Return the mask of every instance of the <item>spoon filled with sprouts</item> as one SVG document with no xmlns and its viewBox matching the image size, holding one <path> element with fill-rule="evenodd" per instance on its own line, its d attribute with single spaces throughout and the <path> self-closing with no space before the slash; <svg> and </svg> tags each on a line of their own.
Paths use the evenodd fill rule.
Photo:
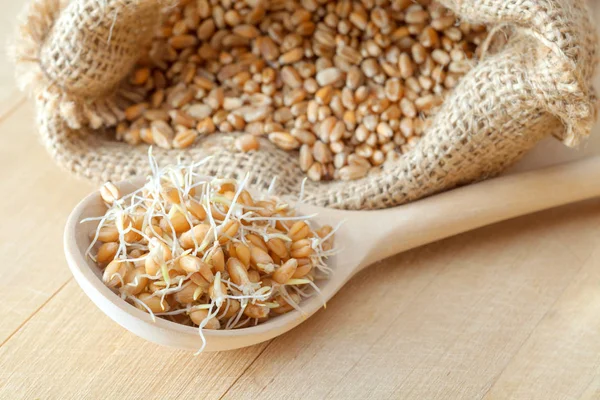
<svg viewBox="0 0 600 400">
<path fill-rule="evenodd" d="M 597 195 L 594 191 L 567 191 L 551 196 L 539 196 L 565 174 L 563 170 L 550 169 L 501 178 L 459 189 L 408 205 L 380 211 L 346 211 L 316 207 L 302 202 L 302 187 L 297 198 L 277 197 L 275 180 L 265 193 L 252 191 L 248 174 L 243 180 L 203 175 L 204 160 L 189 164 L 158 166 L 149 149 L 149 160 L 152 172 L 149 177 L 114 184 L 109 182 L 83 200 L 72 212 L 65 230 L 65 250 L 69 265 L 77 281 L 94 303 L 116 322 L 139 336 L 159 344 L 196 351 L 217 351 L 245 347 L 271 339 L 295 327 L 320 309 L 355 274 L 366 266 L 394 254 L 426 243 L 503 219 Z M 576 170 L 564 179 L 573 180 Z"/>
</svg>

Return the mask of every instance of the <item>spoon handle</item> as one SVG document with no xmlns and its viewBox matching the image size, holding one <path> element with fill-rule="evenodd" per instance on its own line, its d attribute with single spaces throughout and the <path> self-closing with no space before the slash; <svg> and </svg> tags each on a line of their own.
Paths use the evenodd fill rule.
<svg viewBox="0 0 600 400">
<path fill-rule="evenodd" d="M 390 256 L 412 248 L 493 223 L 534 212 L 594 197 L 600 196 L 600 157 L 596 156 L 579 161 L 532 171 L 504 176 L 452 190 L 409 204 L 389 209 L 369 212 L 361 212 L 349 220 L 349 231 L 354 233 L 358 243 L 362 243 L 362 248 L 371 250 L 362 253 L 359 269 Z"/>
</svg>

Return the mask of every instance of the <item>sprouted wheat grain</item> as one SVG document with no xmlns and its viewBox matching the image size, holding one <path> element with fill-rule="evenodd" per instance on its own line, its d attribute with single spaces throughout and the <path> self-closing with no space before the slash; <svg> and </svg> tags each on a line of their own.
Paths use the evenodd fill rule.
<svg viewBox="0 0 600 400">
<path fill-rule="evenodd" d="M 326 264 L 327 257 L 334 254 L 333 235 L 336 229 L 329 226 L 317 227 L 311 220 L 316 215 L 298 216 L 292 204 L 272 194 L 274 183 L 268 193 L 253 197 L 247 189 L 248 175 L 241 181 L 203 175 L 197 170 L 206 160 L 187 165 L 182 164 L 159 167 L 149 149 L 149 160 L 152 172 L 144 186 L 123 197 L 114 184 L 105 184 L 100 192 L 107 209 L 104 215 L 82 221 L 98 221 L 86 254 L 103 269 L 102 281 L 123 299 L 156 317 L 161 317 L 178 323 L 198 327 L 202 336 L 202 329 L 232 329 L 252 326 L 295 309 L 302 312 L 299 303 L 319 290 L 314 282 L 328 277 L 331 271 Z"/>
</svg>

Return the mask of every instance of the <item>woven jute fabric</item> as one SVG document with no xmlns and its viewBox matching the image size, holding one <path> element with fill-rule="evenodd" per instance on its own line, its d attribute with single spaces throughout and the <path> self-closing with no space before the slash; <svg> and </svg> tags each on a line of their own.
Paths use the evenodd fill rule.
<svg viewBox="0 0 600 400">
<path fill-rule="evenodd" d="M 461 81 L 436 114 L 431 125 L 415 148 L 394 162 L 360 180 L 348 182 L 306 182 L 304 200 L 317 205 L 349 209 L 374 209 L 398 205 L 497 174 L 517 160 L 543 138 L 552 134 L 572 148 L 588 136 L 595 119 L 596 100 L 591 83 L 597 56 L 597 41 L 584 0 L 441 0 L 466 22 L 487 24 L 491 32 L 489 43 L 502 42 L 501 46 L 489 45 L 480 61 Z M 66 3 L 56 0 L 35 0 L 28 9 L 13 51 L 21 83 L 35 94 L 39 130 L 42 141 L 57 163 L 79 176 L 96 181 L 116 181 L 149 172 L 146 146 L 135 147 L 115 141 L 112 129 L 131 95 L 123 81 L 148 41 L 165 2 L 157 0 L 75 0 Z M 213 135 L 193 148 L 184 150 L 166 150 L 155 148 L 153 152 L 159 163 L 193 160 L 212 154 L 205 168 L 207 173 L 238 178 L 250 171 L 253 187 L 265 190 L 274 176 L 278 178 L 278 193 L 297 193 L 304 177 L 298 165 L 297 156 L 277 149 L 266 141 L 261 142 L 261 151 L 240 154 L 232 150 L 231 136 Z"/>
</svg>

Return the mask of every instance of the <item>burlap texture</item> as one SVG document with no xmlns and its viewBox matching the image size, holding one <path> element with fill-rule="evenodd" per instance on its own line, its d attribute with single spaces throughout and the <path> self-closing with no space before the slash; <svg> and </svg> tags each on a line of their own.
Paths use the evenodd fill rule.
<svg viewBox="0 0 600 400">
<path fill-rule="evenodd" d="M 350 209 L 371 209 L 395 206 L 464 184 L 496 175 L 518 159 L 544 137 L 553 134 L 569 146 L 575 146 L 588 135 L 595 119 L 595 97 L 591 83 L 597 55 L 597 42 L 585 3 L 577 0 L 441 0 L 443 4 L 468 22 L 489 24 L 493 36 L 505 35 L 509 41 L 499 49 L 489 49 L 481 61 L 465 76 L 434 117 L 433 123 L 415 148 L 381 171 L 352 182 L 306 183 L 304 199 L 317 205 Z M 57 162 L 79 176 L 96 181 L 111 180 L 116 181 L 148 172 L 147 147 L 116 142 L 110 128 L 122 110 L 125 98 L 135 99 L 136 94 L 124 85 L 116 87 L 133 65 L 164 3 L 158 0 L 72 0 L 66 7 L 57 0 L 35 0 L 30 7 L 15 48 L 17 66 L 26 74 L 20 78 L 36 93 L 37 117 L 42 141 Z M 154 153 L 160 163 L 173 162 L 178 158 L 197 159 L 211 152 L 213 157 L 206 167 L 207 172 L 219 175 L 240 177 L 248 171 L 252 173 L 254 187 L 265 189 L 273 177 L 278 176 L 278 190 L 282 193 L 297 192 L 304 177 L 298 166 L 297 155 L 284 152 L 264 141 L 259 152 L 237 153 L 230 150 L 231 138 L 214 136 L 189 150 L 166 150 L 155 148 Z"/>
</svg>

